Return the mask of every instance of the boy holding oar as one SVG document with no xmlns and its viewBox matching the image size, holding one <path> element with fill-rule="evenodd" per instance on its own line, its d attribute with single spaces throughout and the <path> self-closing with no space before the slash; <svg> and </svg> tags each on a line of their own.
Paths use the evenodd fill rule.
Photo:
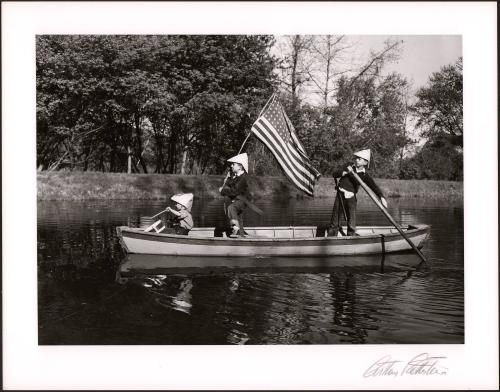
<svg viewBox="0 0 500 392">
<path fill-rule="evenodd" d="M 329 235 L 336 236 L 339 230 L 339 214 L 342 202 L 347 216 L 347 227 L 348 225 L 347 236 L 353 236 L 358 235 L 356 232 L 356 216 L 357 200 L 356 195 L 360 186 L 358 182 L 350 172 L 350 170 L 355 171 L 360 178 L 367 184 L 380 199 L 383 206 L 387 209 L 387 202 L 382 192 L 371 177 L 366 171 L 370 161 L 370 149 L 366 149 L 354 153 L 355 159 L 354 169 L 350 166 L 334 171 L 333 176 L 335 178 L 341 177 L 338 187 L 337 193 L 333 208 L 333 217 L 332 224 L 329 231 Z"/>
<path fill-rule="evenodd" d="M 173 228 L 166 228 L 163 233 L 170 233 L 174 234 L 187 235 L 194 225 L 192 216 L 190 211 L 192 206 L 193 200 L 193 193 L 188 193 L 186 194 L 177 194 L 172 196 L 170 199 L 176 203 L 176 209 L 174 209 L 167 207 L 166 211 L 174 215 L 174 219 Z"/>
</svg>

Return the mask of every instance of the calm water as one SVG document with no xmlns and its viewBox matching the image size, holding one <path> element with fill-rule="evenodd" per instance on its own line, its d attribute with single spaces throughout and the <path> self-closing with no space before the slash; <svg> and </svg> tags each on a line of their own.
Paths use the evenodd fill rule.
<svg viewBox="0 0 500 392">
<path fill-rule="evenodd" d="M 335 259 L 293 258 L 247 259 L 126 256 L 120 248 L 115 233 L 115 226 L 138 223 L 140 216 L 151 216 L 165 207 L 165 202 L 38 202 L 38 304 L 39 344 L 311 344 L 464 343 L 463 205 L 459 202 L 400 199 L 390 199 L 389 211 L 400 224 L 425 223 L 432 225 L 431 235 L 423 250 L 430 263 L 418 269 L 419 259 L 413 253 L 383 256 L 347 257 Z M 245 218 L 246 225 L 311 225 L 328 223 L 333 199 L 257 202 L 266 213 L 260 217 L 249 211 Z M 218 200 L 196 200 L 192 211 L 197 226 L 212 226 L 221 219 L 222 203 Z M 360 201 L 358 221 L 360 225 L 389 224 L 372 201 Z"/>
</svg>

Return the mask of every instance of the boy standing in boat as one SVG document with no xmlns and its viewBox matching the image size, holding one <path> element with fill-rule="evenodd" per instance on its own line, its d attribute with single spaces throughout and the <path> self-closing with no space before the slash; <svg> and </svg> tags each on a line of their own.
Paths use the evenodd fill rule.
<svg viewBox="0 0 500 392">
<path fill-rule="evenodd" d="M 250 199 L 247 175 L 248 171 L 248 155 L 244 153 L 235 156 L 227 160 L 227 161 L 231 163 L 231 169 L 232 175 L 226 178 L 225 184 L 219 188 L 219 192 L 230 199 L 230 203 L 227 209 L 227 214 L 232 232 L 230 237 L 244 236 L 243 222 L 242 217 L 243 213 L 246 209 L 247 205 L 246 201 Z"/>
<path fill-rule="evenodd" d="M 352 169 L 374 192 L 380 199 L 383 206 L 387 209 L 387 202 L 382 192 L 371 177 L 366 171 L 370 161 L 370 149 L 366 149 L 354 153 L 355 159 L 354 169 L 350 165 L 339 170 L 334 171 L 333 176 L 335 178 L 341 177 L 338 187 L 336 197 L 333 208 L 333 218 L 330 230 L 328 235 L 337 236 L 339 229 L 339 218 L 341 205 L 342 201 L 347 217 L 347 236 L 353 236 L 358 235 L 356 232 L 356 214 L 357 200 L 356 195 L 359 189 L 360 185 L 348 169 Z"/>
<path fill-rule="evenodd" d="M 176 202 L 176 206 L 177 210 L 167 207 L 166 211 L 174 215 L 174 228 L 166 228 L 164 232 L 165 233 L 171 232 L 173 234 L 187 235 L 194 225 L 192 216 L 190 211 L 191 211 L 193 200 L 193 193 L 188 193 L 186 194 L 177 194 L 172 196 L 171 199 L 172 201 Z"/>
</svg>

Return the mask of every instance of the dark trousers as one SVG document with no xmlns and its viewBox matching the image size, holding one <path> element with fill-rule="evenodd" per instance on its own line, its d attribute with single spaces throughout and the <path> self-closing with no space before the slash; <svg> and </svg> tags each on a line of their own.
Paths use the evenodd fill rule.
<svg viewBox="0 0 500 392">
<path fill-rule="evenodd" d="M 173 227 L 167 227 L 160 233 L 165 234 L 171 234 L 184 235 L 188 235 L 188 234 L 190 230 L 189 230 L 178 225 L 177 225 Z"/>
<path fill-rule="evenodd" d="M 169 218 L 162 216 L 162 223 L 165 227 L 165 229 L 160 233 L 167 234 L 189 235 L 188 234 L 190 230 L 180 226 L 180 225 L 176 219 L 171 217 Z"/>
<path fill-rule="evenodd" d="M 343 202 L 347 217 L 347 235 L 354 235 L 356 228 L 356 212 L 357 200 L 356 195 L 348 199 L 345 198 L 343 192 L 337 190 L 337 194 L 334 202 L 333 211 L 333 216 L 331 228 L 336 232 L 338 232 L 340 225 L 340 221 L 343 217 L 342 206 L 341 207 L 340 197 L 342 197 Z"/>
<path fill-rule="evenodd" d="M 228 206 L 227 211 L 227 215 L 229 220 L 230 226 L 237 225 L 240 229 L 243 233 L 243 213 L 246 209 L 246 205 L 242 200 L 234 199 Z"/>
</svg>

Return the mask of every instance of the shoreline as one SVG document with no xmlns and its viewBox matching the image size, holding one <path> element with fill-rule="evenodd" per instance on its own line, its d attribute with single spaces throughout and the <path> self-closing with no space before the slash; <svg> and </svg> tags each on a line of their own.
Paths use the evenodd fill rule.
<svg viewBox="0 0 500 392">
<path fill-rule="evenodd" d="M 41 172 L 37 173 L 37 201 L 54 200 L 168 200 L 173 194 L 191 192 L 200 198 L 222 198 L 218 191 L 224 180 L 225 175 L 189 175 L 167 174 L 135 174 L 91 172 Z M 463 182 L 431 180 L 413 180 L 379 179 L 374 179 L 387 198 L 405 197 L 410 198 L 450 199 L 463 199 Z M 263 198 L 281 199 L 296 198 L 310 198 L 296 188 L 286 177 L 259 177 L 250 175 L 249 182 L 255 200 Z M 325 198 L 332 197 L 335 193 L 335 186 L 333 177 L 321 177 L 315 185 L 315 198 Z M 360 190 L 357 198 L 369 198 L 365 191 Z"/>
</svg>

